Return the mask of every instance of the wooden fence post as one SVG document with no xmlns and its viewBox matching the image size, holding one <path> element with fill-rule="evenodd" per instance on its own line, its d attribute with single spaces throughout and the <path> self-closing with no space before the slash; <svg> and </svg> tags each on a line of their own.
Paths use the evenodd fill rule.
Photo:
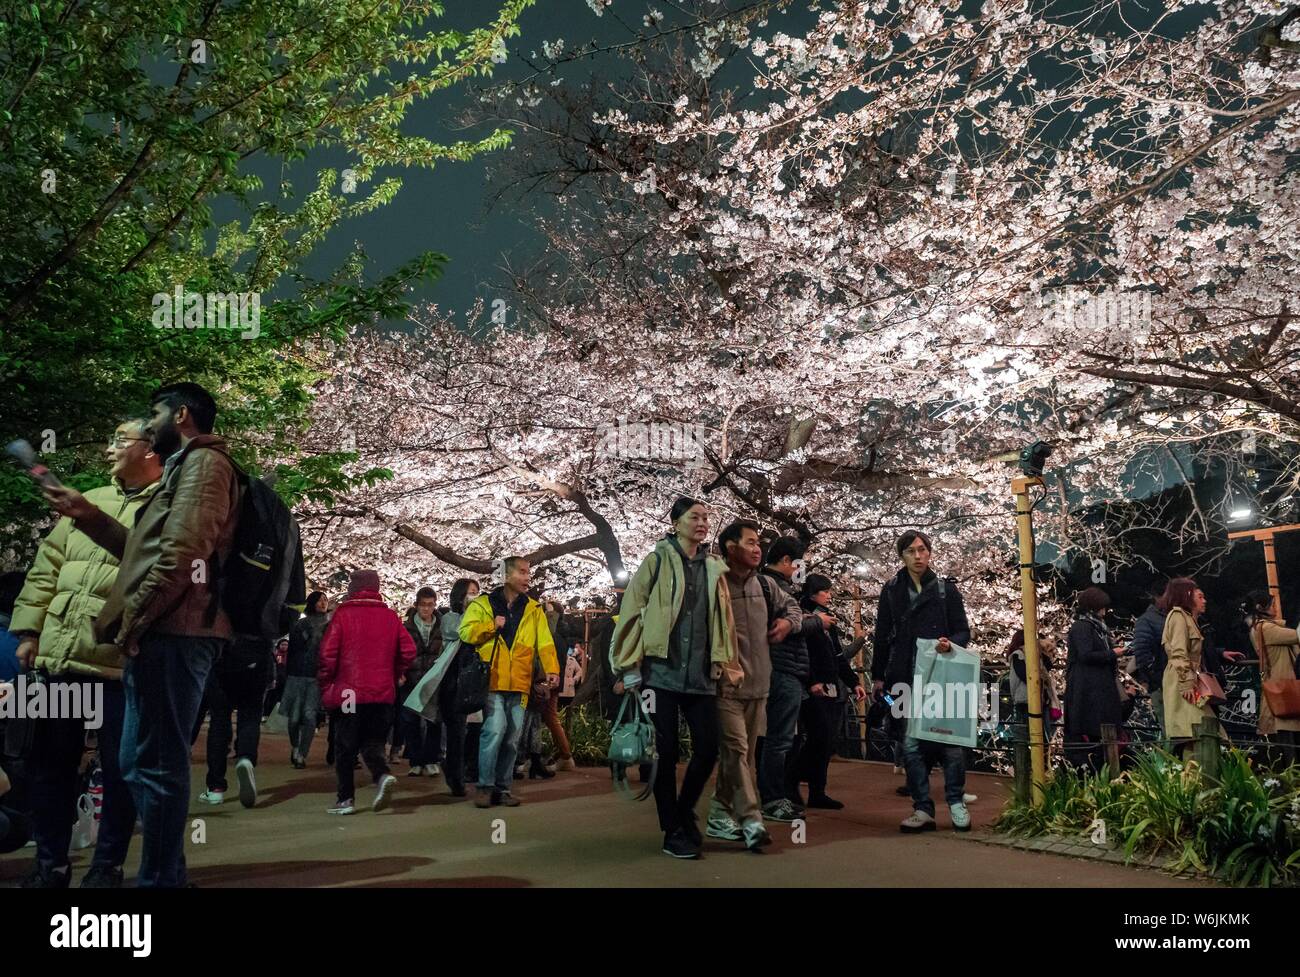
<svg viewBox="0 0 1300 977">
<path fill-rule="evenodd" d="M 1196 727 L 1196 758 L 1201 770 L 1202 777 L 1217 782 L 1220 776 L 1221 744 L 1218 718 L 1207 716 Z"/>
<path fill-rule="evenodd" d="M 1024 805 L 1031 803 L 1031 757 L 1029 747 L 1027 725 L 1020 723 L 1016 723 L 1011 726 L 1014 750 L 1013 756 L 1014 768 L 1014 795 L 1017 804 Z"/>
<path fill-rule="evenodd" d="M 1117 727 L 1113 724 L 1101 724 L 1100 728 L 1102 740 L 1105 752 L 1106 762 L 1109 768 L 1109 776 L 1112 780 L 1120 774 L 1120 754 Z"/>
</svg>

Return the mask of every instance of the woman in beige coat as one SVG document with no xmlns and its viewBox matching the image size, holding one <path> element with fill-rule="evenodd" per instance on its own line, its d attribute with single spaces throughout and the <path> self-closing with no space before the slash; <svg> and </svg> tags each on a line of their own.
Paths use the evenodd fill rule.
<svg viewBox="0 0 1300 977">
<path fill-rule="evenodd" d="M 1208 703 L 1198 703 L 1196 684 L 1198 673 L 1202 670 L 1203 636 L 1196 622 L 1206 607 L 1205 595 L 1191 578 L 1171 579 L 1158 604 L 1167 613 L 1161 641 L 1168 658 L 1162 686 L 1167 736 L 1172 753 L 1183 753 L 1196 735 L 1196 726 L 1205 718 L 1214 718 L 1215 714 Z"/>
<path fill-rule="evenodd" d="M 1245 605 L 1246 619 L 1252 644 L 1258 656 L 1261 682 L 1297 679 L 1296 662 L 1300 649 L 1300 636 L 1295 629 L 1287 628 L 1274 614 L 1274 603 L 1271 593 L 1266 590 L 1252 592 Z M 1257 732 L 1279 744 L 1283 766 L 1295 762 L 1297 741 L 1300 737 L 1300 718 L 1280 719 L 1275 716 L 1261 688 L 1258 710 Z"/>
</svg>

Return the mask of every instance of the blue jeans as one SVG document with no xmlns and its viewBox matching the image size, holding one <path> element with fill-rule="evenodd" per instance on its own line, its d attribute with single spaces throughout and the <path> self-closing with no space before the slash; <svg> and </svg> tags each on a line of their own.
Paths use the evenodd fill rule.
<svg viewBox="0 0 1300 977">
<path fill-rule="evenodd" d="M 84 720 L 63 717 L 36 720 L 30 765 L 33 832 L 37 845 L 37 861 L 49 870 L 69 865 L 69 850 L 80 790 L 78 770 L 84 749 L 86 733 Z M 57 687 L 64 685 L 100 686 L 103 692 L 101 725 L 97 732 L 103 788 L 103 803 L 93 866 L 119 868 L 124 863 L 135 826 L 135 806 L 118 764 L 125 708 L 124 690 L 121 681 L 64 675 L 49 678 L 50 699 L 58 701 Z"/>
<path fill-rule="evenodd" d="M 930 796 L 929 771 L 932 762 L 937 759 L 943 768 L 945 801 L 950 805 L 963 802 L 965 783 L 965 755 L 963 747 L 918 740 L 910 735 L 903 738 L 903 762 L 906 772 L 907 785 L 910 792 L 915 810 L 923 811 L 933 817 L 935 812 L 935 806 Z"/>
<path fill-rule="evenodd" d="M 142 823 L 142 852 L 136 887 L 185 887 L 187 880 L 184 852 L 190 793 L 190 737 L 214 660 L 226 643 L 223 639 L 149 633 L 140 642 L 138 656 L 128 661 L 123 677 L 126 705 L 120 758 L 123 777 L 130 789 Z"/>
<path fill-rule="evenodd" d="M 479 788 L 508 792 L 512 785 L 517 750 L 525 716 L 521 692 L 489 692 L 484 711 L 479 746 Z"/>
<path fill-rule="evenodd" d="M 767 709 L 766 732 L 757 756 L 757 777 L 761 802 L 765 805 L 789 797 L 797 791 L 797 785 L 791 783 L 791 753 L 794 742 L 796 726 L 803 700 L 808 697 L 803 680 L 795 676 L 773 671 L 771 678 Z"/>
</svg>

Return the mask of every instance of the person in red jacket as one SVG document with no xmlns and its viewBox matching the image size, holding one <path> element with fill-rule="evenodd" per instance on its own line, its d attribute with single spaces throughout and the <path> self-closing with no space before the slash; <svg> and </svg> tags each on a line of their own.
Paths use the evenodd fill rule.
<svg viewBox="0 0 1300 977">
<path fill-rule="evenodd" d="M 374 570 L 359 570 L 352 573 L 347 597 L 337 608 L 320 642 L 318 678 L 324 708 L 330 711 L 335 733 L 335 764 L 338 783 L 337 802 L 327 813 L 344 815 L 354 813 L 354 766 L 359 750 L 378 788 L 371 809 L 380 811 L 390 798 L 397 782 L 386 764 L 384 746 L 393 721 L 396 692 L 416 655 L 416 647 L 397 613 L 386 605 L 380 594 L 380 578 Z"/>
</svg>

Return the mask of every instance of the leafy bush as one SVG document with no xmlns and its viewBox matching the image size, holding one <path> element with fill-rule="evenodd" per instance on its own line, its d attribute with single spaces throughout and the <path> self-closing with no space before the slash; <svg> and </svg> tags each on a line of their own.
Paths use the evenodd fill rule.
<svg viewBox="0 0 1300 977">
<path fill-rule="evenodd" d="M 1236 750 L 1225 752 L 1217 782 L 1205 780 L 1195 761 L 1182 761 L 1158 749 L 1140 757 L 1135 767 L 1112 779 L 1106 769 L 1101 774 L 1079 773 L 1068 768 L 1057 769 L 1046 787 L 1043 802 L 1038 808 L 1012 801 L 994 824 L 998 830 L 1014 835 L 1079 834 L 1099 818 L 1122 840 L 1125 855 L 1131 859 L 1136 852 L 1171 855 L 1173 870 L 1214 873 L 1233 885 L 1294 885 L 1300 881 L 1300 766 L 1274 774 L 1256 772 L 1249 758 Z"/>
</svg>

